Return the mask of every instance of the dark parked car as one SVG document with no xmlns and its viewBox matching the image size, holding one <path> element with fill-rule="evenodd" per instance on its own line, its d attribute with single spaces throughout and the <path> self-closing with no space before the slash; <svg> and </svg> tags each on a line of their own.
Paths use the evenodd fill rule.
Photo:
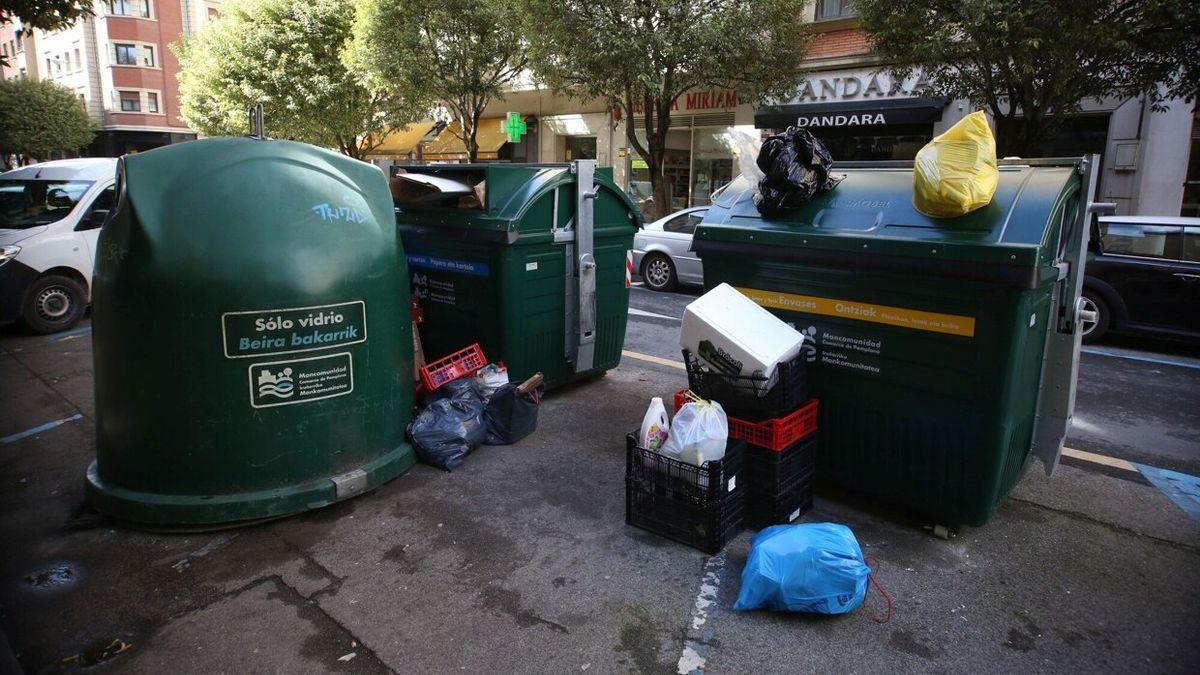
<svg viewBox="0 0 1200 675">
<path fill-rule="evenodd" d="M 1087 265 L 1083 293 L 1084 308 L 1096 311 L 1096 321 L 1084 323 L 1083 342 L 1095 342 L 1108 332 L 1133 332 L 1200 341 L 1200 218 L 1129 216 L 1100 217 L 1093 247 L 1094 258 Z"/>
</svg>

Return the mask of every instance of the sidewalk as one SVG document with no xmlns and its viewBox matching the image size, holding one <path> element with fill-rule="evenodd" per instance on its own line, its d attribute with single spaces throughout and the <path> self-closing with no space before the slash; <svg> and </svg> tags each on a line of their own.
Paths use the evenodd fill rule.
<svg viewBox="0 0 1200 675">
<path fill-rule="evenodd" d="M 0 445 L 1 624 L 19 662 L 29 672 L 76 668 L 99 660 L 122 672 L 677 672 L 680 665 L 715 672 L 921 672 L 959 670 L 1038 672 L 1117 670 L 1195 672 L 1200 665 L 1200 527 L 1155 487 L 1119 473 L 1065 465 L 1049 480 L 1036 465 L 990 524 L 944 542 L 921 531 L 921 523 L 841 495 L 821 494 L 806 521 L 845 522 L 882 565 L 877 577 L 895 601 L 892 621 L 877 625 L 864 611 L 838 618 L 731 612 L 750 538 L 744 532 L 716 559 L 624 525 L 624 433 L 639 421 L 647 399 L 683 387 L 683 371 L 630 358 L 604 379 L 556 393 L 544 401 L 538 433 L 513 447 L 483 447 L 451 475 L 421 465 L 374 493 L 310 514 L 243 529 L 194 536 L 137 533 L 80 515 L 84 470 L 93 452 L 90 336 L 36 338 L 0 333 L 0 439 L 81 413 L 81 418 Z M 880 598 L 872 592 L 866 608 L 881 613 Z"/>
</svg>

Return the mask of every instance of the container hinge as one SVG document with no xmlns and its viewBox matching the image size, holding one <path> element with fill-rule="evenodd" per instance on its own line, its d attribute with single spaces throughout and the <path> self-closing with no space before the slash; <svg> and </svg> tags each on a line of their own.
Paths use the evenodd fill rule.
<svg viewBox="0 0 1200 675">
<path fill-rule="evenodd" d="M 331 478 L 335 488 L 335 499 L 340 500 L 348 498 L 365 492 L 368 487 L 368 474 L 362 469 L 356 469 L 351 471 Z"/>
</svg>

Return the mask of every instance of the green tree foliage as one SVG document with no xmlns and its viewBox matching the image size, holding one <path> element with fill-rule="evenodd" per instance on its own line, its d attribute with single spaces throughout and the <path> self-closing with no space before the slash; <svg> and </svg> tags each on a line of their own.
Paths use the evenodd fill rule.
<svg viewBox="0 0 1200 675">
<path fill-rule="evenodd" d="M 1200 87 L 1200 2 L 1188 0 L 855 0 L 854 6 L 865 28 L 870 32 L 876 53 L 891 65 L 894 76 L 902 77 L 920 70 L 934 93 L 969 100 L 984 106 L 998 122 L 1000 153 L 1028 155 L 1062 122 L 1063 116 L 1079 111 L 1081 102 L 1108 97 L 1144 96 L 1158 109 L 1166 98 L 1194 96 Z"/>
<path fill-rule="evenodd" d="M 10 156 L 15 156 L 19 162 L 34 159 L 45 159 L 56 153 L 74 152 L 88 145 L 94 136 L 92 124 L 82 103 L 71 91 L 52 82 L 22 78 L 14 81 L 0 80 L 0 156 L 7 162 Z"/>
<path fill-rule="evenodd" d="M 425 100 L 440 108 L 456 122 L 471 162 L 477 158 L 476 132 L 481 115 L 491 100 L 503 100 L 505 88 L 524 72 L 526 41 L 521 29 L 517 0 L 360 0 L 355 32 L 354 59 L 382 85 L 409 100 Z"/>
<path fill-rule="evenodd" d="M 412 121 L 406 102 L 392 93 L 370 87 L 365 75 L 348 66 L 343 56 L 350 43 L 355 10 L 353 4 L 337 0 L 239 0 L 223 9 L 222 17 L 180 44 L 172 45 L 181 62 L 180 83 L 182 116 L 192 128 L 209 135 L 237 135 L 249 132 L 248 109 L 262 101 L 267 134 L 336 149 L 350 157 L 361 158 L 383 142 L 392 129 Z"/>
<path fill-rule="evenodd" d="M 0 24 L 9 23 L 15 19 L 20 19 L 23 31 L 27 34 L 35 28 L 50 31 L 62 29 L 70 26 L 78 19 L 93 14 L 91 1 L 73 0 L 0 0 Z M 0 64 L 7 65 L 7 60 L 0 57 Z"/>
<path fill-rule="evenodd" d="M 656 210 L 660 216 L 669 210 L 666 181 L 662 177 L 671 105 L 680 94 L 696 88 L 727 88 L 736 90 L 742 103 L 793 96 L 804 77 L 801 66 L 810 39 L 803 17 L 804 0 L 523 0 L 528 34 L 532 35 L 530 50 L 531 65 L 540 78 L 554 88 L 583 97 L 604 99 L 620 110 L 625 120 L 641 119 L 646 130 L 644 138 L 635 133 L 632 123 L 626 125 L 628 142 L 648 164 Z"/>
</svg>

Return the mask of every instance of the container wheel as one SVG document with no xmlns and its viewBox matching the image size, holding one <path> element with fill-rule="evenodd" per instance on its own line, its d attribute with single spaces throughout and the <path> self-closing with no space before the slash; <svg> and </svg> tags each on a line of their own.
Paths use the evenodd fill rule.
<svg viewBox="0 0 1200 675">
<path fill-rule="evenodd" d="M 643 264 L 641 274 L 647 286 L 656 291 L 670 291 L 677 285 L 677 278 L 674 266 L 669 257 L 660 253 L 655 253 L 648 256 Z"/>
<path fill-rule="evenodd" d="M 50 274 L 37 279 L 28 290 L 22 310 L 22 323 L 31 331 L 42 334 L 50 334 L 68 329 L 75 325 L 83 316 L 86 303 L 86 293 L 82 285 L 76 280 L 66 276 Z"/>
<path fill-rule="evenodd" d="M 1086 288 L 1081 292 L 1082 310 L 1094 312 L 1096 317 L 1095 321 L 1082 321 L 1082 342 L 1090 344 L 1099 341 L 1105 334 L 1110 326 L 1111 316 L 1111 311 L 1107 302 L 1098 294 L 1091 290 Z"/>
</svg>

